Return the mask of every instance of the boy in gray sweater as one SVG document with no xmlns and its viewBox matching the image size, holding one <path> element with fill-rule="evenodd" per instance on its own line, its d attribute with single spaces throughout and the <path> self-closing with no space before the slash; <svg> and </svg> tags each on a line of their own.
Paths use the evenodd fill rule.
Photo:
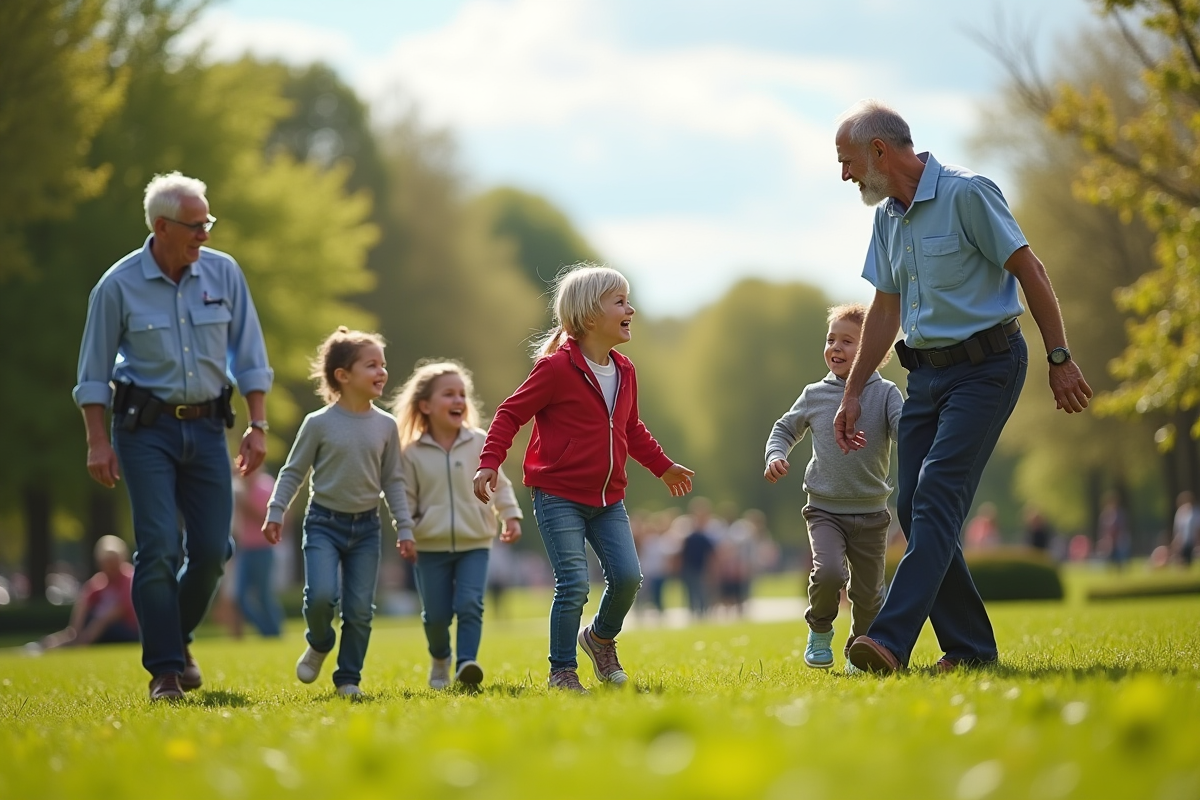
<svg viewBox="0 0 1200 800">
<path fill-rule="evenodd" d="M 810 628 L 805 655 L 807 666 L 826 670 L 834 664 L 831 642 L 841 589 L 849 583 L 852 629 L 848 643 L 865 634 L 884 600 L 884 564 L 890 518 L 886 502 L 893 488 L 888 481 L 891 446 L 896 437 L 903 398 L 896 385 L 875 373 L 868 381 L 862 395 L 858 435 L 865 446 L 845 456 L 835 442 L 834 420 L 858 348 L 866 307 L 858 303 L 830 308 L 824 357 L 830 372 L 822 381 L 807 385 L 789 412 L 775 423 L 765 448 L 765 478 L 773 484 L 789 472 L 788 453 L 812 429 L 813 455 L 805 470 L 804 485 L 809 500 L 802 512 L 807 522 L 813 561 L 808 587 L 809 605 L 805 617 Z"/>
</svg>

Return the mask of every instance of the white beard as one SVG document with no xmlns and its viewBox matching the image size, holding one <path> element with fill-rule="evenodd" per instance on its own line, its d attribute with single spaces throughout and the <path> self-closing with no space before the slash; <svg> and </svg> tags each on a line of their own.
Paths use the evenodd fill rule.
<svg viewBox="0 0 1200 800">
<path fill-rule="evenodd" d="M 887 180 L 877 169 L 873 160 L 869 160 L 866 173 L 860 186 L 860 195 L 865 205 L 873 207 L 890 197 L 891 193 Z"/>
</svg>

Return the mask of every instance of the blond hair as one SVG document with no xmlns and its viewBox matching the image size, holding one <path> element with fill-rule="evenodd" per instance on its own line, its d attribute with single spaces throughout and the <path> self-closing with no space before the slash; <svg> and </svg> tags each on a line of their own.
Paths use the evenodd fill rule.
<svg viewBox="0 0 1200 800">
<path fill-rule="evenodd" d="M 621 273 L 611 268 L 586 262 L 582 262 L 566 267 L 560 271 L 554 282 L 552 309 L 554 325 L 534 342 L 534 359 L 551 355 L 562 346 L 566 338 L 579 339 L 586 334 L 588 325 L 602 314 L 602 297 L 613 291 L 629 292 L 629 283 Z"/>
<path fill-rule="evenodd" d="M 328 404 L 336 403 L 341 394 L 340 386 L 336 376 L 336 370 L 343 369 L 349 371 L 358 360 L 361 352 L 367 346 L 374 345 L 383 350 L 386 346 L 384 339 L 378 334 L 352 330 L 340 325 L 336 331 L 328 336 L 318 348 L 317 354 L 311 363 L 310 379 L 317 381 L 315 393 Z"/>
<path fill-rule="evenodd" d="M 479 405 L 474 395 L 473 374 L 462 364 L 456 360 L 430 359 L 419 361 L 411 374 L 400 389 L 391 405 L 391 409 L 397 421 L 401 446 L 408 446 L 429 429 L 429 418 L 420 409 L 420 402 L 430 400 L 437 380 L 448 375 L 458 375 L 463 381 L 466 397 L 466 407 L 463 424 L 470 428 L 478 428 L 480 423 Z"/>
<path fill-rule="evenodd" d="M 835 322 L 844 320 L 856 324 L 860 331 L 860 338 L 862 328 L 868 313 L 868 307 L 860 303 L 838 304 L 829 308 L 827 316 L 827 324 L 831 325 Z M 889 350 L 875 369 L 881 368 L 889 362 L 892 354 Z"/>
<path fill-rule="evenodd" d="M 129 557 L 129 552 L 127 544 L 120 538 L 112 534 L 101 536 L 97 541 L 94 547 L 93 554 L 94 559 L 98 563 L 102 562 L 105 557 L 111 553 L 119 557 L 121 561 L 127 561 Z"/>
</svg>

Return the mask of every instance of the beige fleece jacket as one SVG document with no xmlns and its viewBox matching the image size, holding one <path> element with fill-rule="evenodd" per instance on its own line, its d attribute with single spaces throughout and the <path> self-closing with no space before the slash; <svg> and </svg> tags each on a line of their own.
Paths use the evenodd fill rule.
<svg viewBox="0 0 1200 800">
<path fill-rule="evenodd" d="M 402 463 L 410 512 L 414 521 L 413 535 L 419 552 L 453 552 L 491 547 L 499 528 L 498 520 L 522 517 L 511 482 L 502 470 L 498 471 L 499 487 L 488 504 L 481 503 L 473 494 L 473 478 L 478 466 L 486 435 L 484 431 L 464 426 L 448 453 L 426 433 L 402 449 Z"/>
</svg>

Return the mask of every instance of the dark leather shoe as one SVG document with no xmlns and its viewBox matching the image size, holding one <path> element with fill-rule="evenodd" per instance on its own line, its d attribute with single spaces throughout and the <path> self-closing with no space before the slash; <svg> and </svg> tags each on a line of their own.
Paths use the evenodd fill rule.
<svg viewBox="0 0 1200 800">
<path fill-rule="evenodd" d="M 179 675 L 175 673 L 166 673 L 151 679 L 149 686 L 149 697 L 151 701 L 158 701 L 162 700 L 171 701 L 182 698 L 184 693 L 179 680 Z"/>
<path fill-rule="evenodd" d="M 896 657 L 886 648 L 874 640 L 866 636 L 859 636 L 851 645 L 849 651 L 849 658 L 852 664 L 859 669 L 867 672 L 884 675 L 902 670 L 902 666 Z"/>
<path fill-rule="evenodd" d="M 179 677 L 179 684 L 184 691 L 189 691 L 200 688 L 203 682 L 201 671 L 197 662 L 190 652 L 190 646 L 185 649 L 185 667 L 182 673 Z"/>
<path fill-rule="evenodd" d="M 948 656 L 944 656 L 936 662 L 935 667 L 936 672 L 941 673 L 947 673 L 955 671 L 958 667 L 960 663 L 959 659 L 952 658 Z"/>
</svg>

